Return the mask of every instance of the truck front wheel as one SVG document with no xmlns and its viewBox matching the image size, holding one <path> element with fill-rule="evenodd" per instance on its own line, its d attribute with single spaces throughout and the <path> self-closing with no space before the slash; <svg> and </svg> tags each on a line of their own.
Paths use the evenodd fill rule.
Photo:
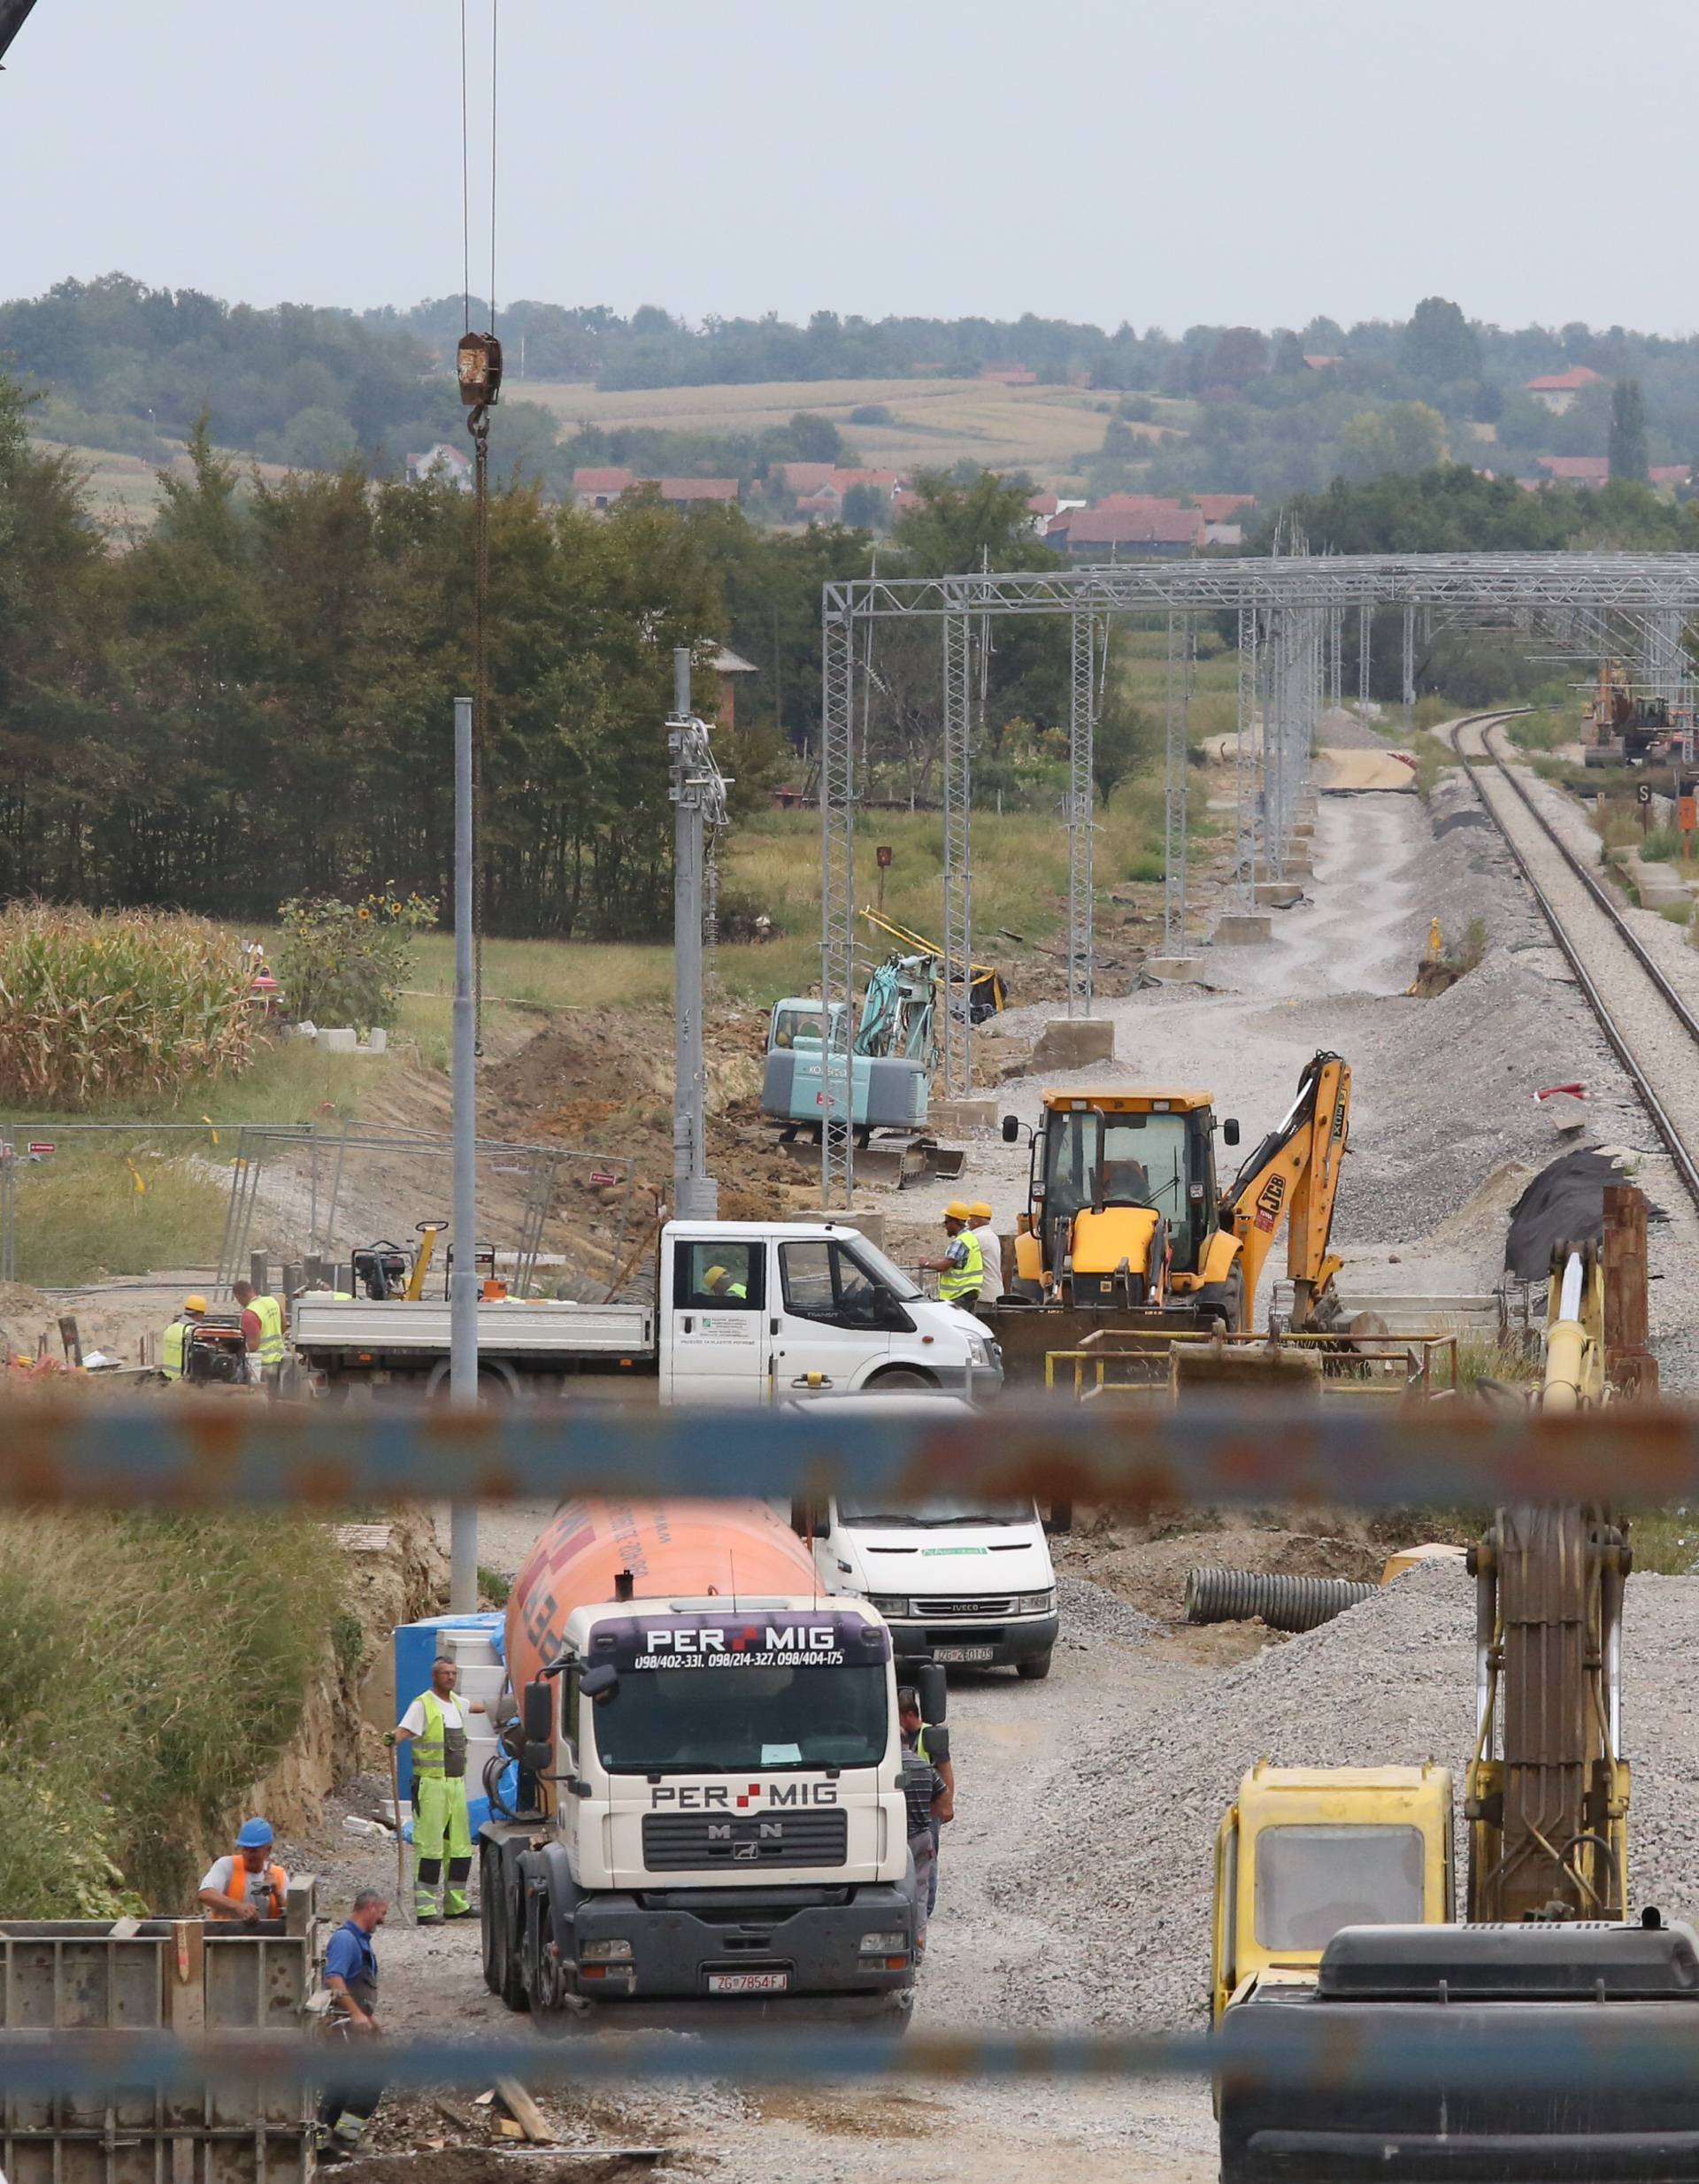
<svg viewBox="0 0 1699 2184">
<path fill-rule="evenodd" d="M 1041 1680 L 1049 1676 L 1052 1662 L 1052 1654 L 1047 1651 L 1041 1655 L 1016 1663 L 1018 1678 L 1026 1680 Z"/>
<path fill-rule="evenodd" d="M 918 1389 L 935 1389 L 937 1383 L 930 1375 L 919 1370 L 898 1367 L 880 1373 L 865 1384 L 869 1393 L 903 1393 Z"/>
<path fill-rule="evenodd" d="M 570 1982 L 555 1942 L 550 1902 L 546 1889 L 535 1889 L 528 1896 L 526 1911 L 526 1965 L 534 2029 L 546 2038 L 566 2038 L 589 2029 L 590 2006 L 570 1990 Z"/>
</svg>

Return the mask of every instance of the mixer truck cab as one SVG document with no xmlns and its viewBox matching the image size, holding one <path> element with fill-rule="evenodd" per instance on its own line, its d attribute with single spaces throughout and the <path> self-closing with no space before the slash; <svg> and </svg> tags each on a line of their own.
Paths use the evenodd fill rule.
<svg viewBox="0 0 1699 2184">
<path fill-rule="evenodd" d="M 520 1573 L 509 1604 L 506 1654 L 513 1710 L 504 1735 L 519 1768 L 515 1811 L 480 1831 L 480 1901 L 486 1982 L 508 2004 L 568 2031 L 602 2023 L 670 2026 L 731 2015 L 866 2019 L 900 2033 L 911 2006 L 919 1904 L 907 1830 L 893 1646 L 883 1619 L 863 1602 L 823 1597 L 803 1546 L 765 1503 L 579 1503 L 562 1505 Z M 942 1672 L 933 1669 L 928 1704 L 942 1699 Z"/>
<path fill-rule="evenodd" d="M 661 1292 L 664 1399 L 676 1404 L 755 1404 L 859 1390 L 881 1393 L 937 1390 L 980 1398 L 1002 1388 L 1002 1351 L 980 1321 L 958 1305 L 928 1298 L 881 1250 L 853 1228 L 824 1219 L 806 1225 L 673 1221 L 664 1231 Z"/>
</svg>

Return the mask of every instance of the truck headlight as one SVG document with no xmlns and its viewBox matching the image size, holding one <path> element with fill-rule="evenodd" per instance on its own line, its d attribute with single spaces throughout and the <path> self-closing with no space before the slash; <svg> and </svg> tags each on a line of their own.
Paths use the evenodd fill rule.
<svg viewBox="0 0 1699 2184">
<path fill-rule="evenodd" d="M 859 1944 L 859 1954 L 865 1956 L 884 1956 L 906 1952 L 909 1947 L 909 1939 L 906 1934 L 899 1930 L 863 1933 Z"/>
<path fill-rule="evenodd" d="M 983 1337 L 969 1337 L 968 1350 L 971 1363 L 977 1366 L 988 1368 L 991 1362 L 988 1347 Z"/>
<path fill-rule="evenodd" d="M 906 1596 L 868 1595 L 870 1604 L 882 1615 L 904 1619 L 909 1613 L 909 1602 Z"/>
<path fill-rule="evenodd" d="M 1048 1614 L 1055 1610 L 1056 1592 L 1052 1589 L 1023 1595 L 1019 1597 L 1018 1609 L 1021 1614 Z"/>
<path fill-rule="evenodd" d="M 628 1962 L 632 1957 L 632 1944 L 628 1939 L 609 1938 L 586 1941 L 580 1948 L 580 1961 L 587 1963 Z"/>
</svg>

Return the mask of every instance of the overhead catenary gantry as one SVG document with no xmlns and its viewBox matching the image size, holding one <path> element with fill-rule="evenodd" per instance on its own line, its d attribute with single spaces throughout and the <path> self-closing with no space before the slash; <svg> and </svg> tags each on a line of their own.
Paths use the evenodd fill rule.
<svg viewBox="0 0 1699 2184">
<path fill-rule="evenodd" d="M 1419 556 L 1291 555 L 1103 564 L 1026 572 L 975 572 L 922 578 L 874 576 L 826 584 L 823 595 L 823 705 L 819 775 L 822 822 L 822 988 L 831 1038 L 822 1131 L 822 1204 L 849 1204 L 855 1172 L 850 1073 L 855 1013 L 856 716 L 859 638 L 875 621 L 942 621 L 944 635 L 946 1089 L 956 1095 L 971 1089 L 972 871 L 970 788 L 976 666 L 982 675 L 991 624 L 1001 616 L 1070 617 L 1068 992 L 1071 1013 L 1090 1008 L 1094 911 L 1091 846 L 1093 739 L 1103 695 L 1100 662 L 1115 617 L 1178 619 L 1184 633 L 1169 652 L 1177 674 L 1190 654 L 1189 618 L 1206 614 L 1236 620 L 1239 642 L 1236 820 L 1239 889 L 1249 902 L 1259 873 L 1278 878 L 1300 807 L 1320 704 L 1342 686 L 1339 627 L 1346 611 L 1358 613 L 1359 696 L 1366 692 L 1369 634 L 1377 611 L 1402 610 L 1402 694 L 1407 719 L 1413 705 L 1416 630 L 1467 621 L 1572 641 L 1609 641 L 1654 666 L 1658 681 L 1689 690 L 1695 671 L 1682 641 L 1686 623 L 1699 617 L 1699 555 L 1511 553 Z M 1185 734 L 1170 701 L 1165 823 L 1172 874 L 1164 892 L 1166 944 L 1184 946 L 1184 865 L 1173 853 L 1173 828 L 1186 826 Z"/>
</svg>

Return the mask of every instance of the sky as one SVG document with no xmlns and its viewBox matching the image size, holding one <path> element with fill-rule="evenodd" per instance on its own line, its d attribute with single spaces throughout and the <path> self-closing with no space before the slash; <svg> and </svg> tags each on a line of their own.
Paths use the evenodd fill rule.
<svg viewBox="0 0 1699 2184">
<path fill-rule="evenodd" d="M 496 296 L 706 314 L 1045 315 L 1139 327 L 1397 317 L 1434 292 L 1498 325 L 1572 321 L 1684 333 L 1699 321 L 1689 272 L 1697 160 L 1685 112 L 1699 36 L 1693 0 L 495 0 L 501 12 Z M 38 0 L 0 78 L 0 296 L 112 271 L 233 299 L 364 306 L 459 291 L 462 277 L 460 0 Z M 465 0 L 472 57 L 473 289 L 488 290 L 490 0 Z"/>
</svg>

